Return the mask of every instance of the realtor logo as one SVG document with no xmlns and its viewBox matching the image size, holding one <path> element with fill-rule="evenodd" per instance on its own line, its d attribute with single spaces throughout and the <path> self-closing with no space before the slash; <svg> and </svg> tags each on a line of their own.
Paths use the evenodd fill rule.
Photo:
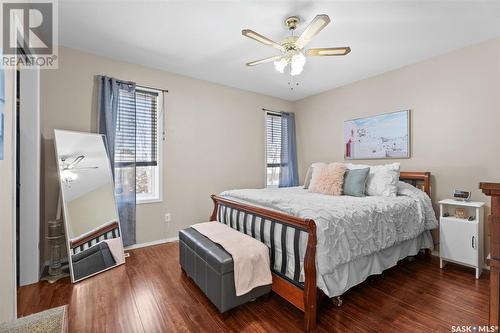
<svg viewBox="0 0 500 333">
<path fill-rule="evenodd" d="M 27 66 L 38 66 L 41 68 L 57 68 L 57 54 L 55 54 L 54 42 L 57 40 L 57 31 L 55 23 L 57 19 L 56 2 L 52 1 L 45 1 L 41 0 L 36 2 L 16 1 L 2 1 L 2 19 L 3 25 L 2 42 L 3 54 L 2 64 L 7 67 L 20 65 Z"/>
</svg>

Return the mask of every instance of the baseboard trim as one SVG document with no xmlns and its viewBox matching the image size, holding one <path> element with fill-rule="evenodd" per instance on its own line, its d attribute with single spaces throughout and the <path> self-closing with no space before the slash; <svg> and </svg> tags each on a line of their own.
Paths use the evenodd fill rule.
<svg viewBox="0 0 500 333">
<path fill-rule="evenodd" d="M 162 244 L 167 243 L 178 241 L 178 236 L 174 237 L 163 239 L 137 244 L 132 245 L 125 247 L 124 251 L 131 250 L 132 250 L 146 247 L 158 245 Z"/>
</svg>

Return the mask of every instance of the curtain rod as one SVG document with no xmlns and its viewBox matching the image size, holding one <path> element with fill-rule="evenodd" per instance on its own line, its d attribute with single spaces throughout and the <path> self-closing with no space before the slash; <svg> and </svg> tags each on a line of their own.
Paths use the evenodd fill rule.
<svg viewBox="0 0 500 333">
<path fill-rule="evenodd" d="M 157 88 L 144 85 L 140 84 L 136 84 L 136 86 L 137 86 L 149 89 L 156 90 L 168 93 L 169 91 L 165 89 Z"/>
<path fill-rule="evenodd" d="M 278 114 L 287 113 L 283 111 L 269 110 L 271 109 L 262 108 L 262 111 L 275 113 Z"/>
<path fill-rule="evenodd" d="M 168 93 L 169 91 L 165 89 L 158 88 L 149 86 L 136 83 L 135 82 L 136 86 L 137 86 L 149 89 L 156 90 Z M 111 76 L 105 75 L 101 75 L 109 78 L 113 78 L 118 81 L 123 83 L 128 84 L 132 82 L 133 81 L 127 81 L 119 79 L 117 79 Z"/>
</svg>

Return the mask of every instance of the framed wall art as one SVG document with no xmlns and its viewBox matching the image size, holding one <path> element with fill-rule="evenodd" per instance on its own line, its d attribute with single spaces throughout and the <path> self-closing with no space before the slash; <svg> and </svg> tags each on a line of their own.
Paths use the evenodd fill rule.
<svg viewBox="0 0 500 333">
<path fill-rule="evenodd" d="M 348 120 L 344 122 L 344 155 L 345 159 L 359 159 L 410 158 L 410 110 L 400 111 L 362 118 Z"/>
</svg>

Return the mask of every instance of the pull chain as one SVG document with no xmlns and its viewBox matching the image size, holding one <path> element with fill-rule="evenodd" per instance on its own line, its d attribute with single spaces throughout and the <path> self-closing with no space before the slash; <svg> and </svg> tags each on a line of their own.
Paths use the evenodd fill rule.
<svg viewBox="0 0 500 333">
<path fill-rule="evenodd" d="M 298 87 L 299 85 L 299 83 L 298 82 L 294 82 L 293 76 L 291 74 L 291 64 L 288 64 L 289 79 L 288 84 L 291 91 L 293 91 L 295 87 Z M 296 27 L 288 29 L 291 31 L 291 35 L 292 37 L 294 36 L 295 28 Z"/>
<path fill-rule="evenodd" d="M 289 80 L 288 84 L 290 88 L 291 91 L 293 91 L 295 87 L 298 87 L 299 85 L 299 83 L 298 82 L 294 82 L 293 77 L 290 73 L 289 76 Z M 291 72 L 291 68 L 290 70 L 289 72 Z"/>
</svg>

